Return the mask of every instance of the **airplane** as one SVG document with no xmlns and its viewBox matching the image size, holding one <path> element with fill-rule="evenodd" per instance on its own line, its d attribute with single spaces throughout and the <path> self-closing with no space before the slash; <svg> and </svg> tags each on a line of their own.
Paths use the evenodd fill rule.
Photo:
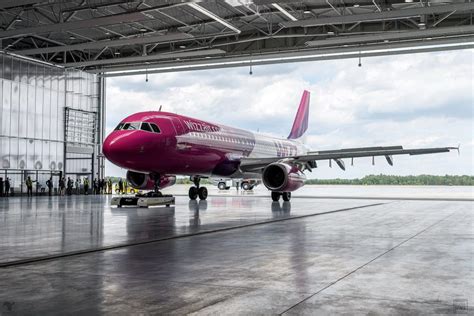
<svg viewBox="0 0 474 316">
<path fill-rule="evenodd" d="M 331 167 L 332 160 L 345 171 L 344 159 L 350 158 L 353 164 L 354 158 L 372 157 L 372 164 L 375 156 L 384 156 L 389 164 L 393 165 L 393 155 L 416 155 L 449 152 L 460 147 L 448 147 L 405 149 L 401 146 L 387 146 L 351 148 L 317 151 L 311 151 L 302 141 L 308 128 L 310 92 L 304 90 L 289 136 L 285 139 L 272 137 L 240 129 L 172 113 L 157 111 L 140 112 L 129 116 L 122 120 L 103 142 L 103 153 L 107 159 L 119 167 L 127 169 L 127 180 L 135 189 L 150 190 L 160 196 L 160 189 L 176 184 L 176 175 L 188 175 L 195 185 L 190 187 L 188 194 L 191 200 L 199 199 L 204 200 L 208 197 L 207 187 L 200 186 L 200 179 L 212 177 L 243 178 L 260 178 L 267 189 L 271 191 L 272 201 L 278 201 L 281 196 L 285 202 L 291 200 L 291 193 L 303 186 L 306 178 L 304 172 L 317 168 L 317 161 L 328 160 Z"/>
</svg>

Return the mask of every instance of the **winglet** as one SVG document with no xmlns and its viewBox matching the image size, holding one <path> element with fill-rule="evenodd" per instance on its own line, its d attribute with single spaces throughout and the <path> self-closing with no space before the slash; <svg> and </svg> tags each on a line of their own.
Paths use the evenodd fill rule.
<svg viewBox="0 0 474 316">
<path fill-rule="evenodd" d="M 309 111 L 310 93 L 309 91 L 305 90 L 303 93 L 297 113 L 290 133 L 287 139 L 297 139 L 301 137 L 305 133 L 308 128 Z"/>
</svg>

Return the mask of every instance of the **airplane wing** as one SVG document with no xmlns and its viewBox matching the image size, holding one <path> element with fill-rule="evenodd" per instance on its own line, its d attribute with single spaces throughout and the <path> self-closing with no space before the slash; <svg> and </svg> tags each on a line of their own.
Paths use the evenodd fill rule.
<svg viewBox="0 0 474 316">
<path fill-rule="evenodd" d="M 268 165 L 275 162 L 286 162 L 292 164 L 300 164 L 303 170 L 311 170 L 312 168 L 317 166 L 317 161 L 324 160 L 329 160 L 330 164 L 333 159 L 341 169 L 345 170 L 345 165 L 342 159 L 349 158 L 354 159 L 352 158 L 367 157 L 384 156 L 389 164 L 393 166 L 393 155 L 418 155 L 438 153 L 449 152 L 452 150 L 459 150 L 459 147 L 445 147 L 429 148 L 405 149 L 401 146 L 387 146 L 385 147 L 367 147 L 332 150 L 309 152 L 305 155 L 285 157 L 253 158 L 242 158 L 241 160 L 240 169 L 244 172 L 257 172 L 264 168 Z"/>
</svg>

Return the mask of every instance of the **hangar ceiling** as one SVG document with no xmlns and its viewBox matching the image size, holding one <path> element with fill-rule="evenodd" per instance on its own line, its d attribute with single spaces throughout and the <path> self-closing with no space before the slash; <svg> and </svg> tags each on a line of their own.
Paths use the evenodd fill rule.
<svg viewBox="0 0 474 316">
<path fill-rule="evenodd" d="M 308 1 L 270 0 L 161 1 L 155 0 L 128 1 L 112 0 L 39 1 L 23 0 L 2 0 L 0 4 L 0 43 L 3 51 L 18 54 L 56 64 L 111 76 L 148 73 L 299 61 L 373 56 L 404 53 L 469 48 L 474 48 L 474 27 L 473 22 L 474 2 L 455 0 L 312 0 Z"/>
</svg>

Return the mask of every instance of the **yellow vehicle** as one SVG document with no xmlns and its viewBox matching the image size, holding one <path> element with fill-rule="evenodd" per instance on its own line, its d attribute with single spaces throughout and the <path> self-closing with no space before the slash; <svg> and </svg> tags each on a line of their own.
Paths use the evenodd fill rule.
<svg viewBox="0 0 474 316">
<path fill-rule="evenodd" d="M 138 190 L 128 185 L 124 185 L 124 186 L 122 194 L 134 194 L 139 192 Z M 119 187 L 118 183 L 117 182 L 114 186 L 114 190 L 116 194 L 120 194 Z"/>
</svg>

